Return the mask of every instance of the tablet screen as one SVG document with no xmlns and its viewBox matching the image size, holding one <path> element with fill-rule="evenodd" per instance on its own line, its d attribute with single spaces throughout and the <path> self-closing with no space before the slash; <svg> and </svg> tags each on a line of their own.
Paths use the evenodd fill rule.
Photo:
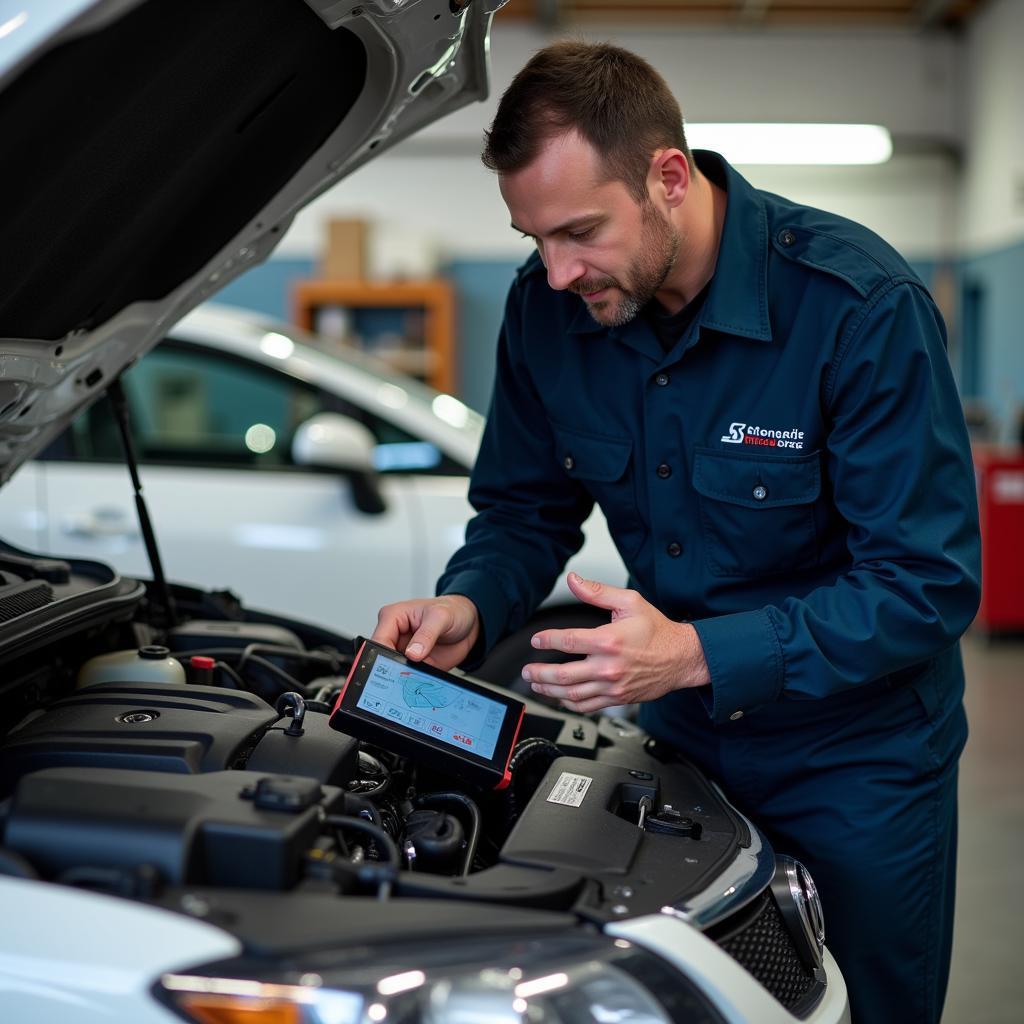
<svg viewBox="0 0 1024 1024">
<path fill-rule="evenodd" d="M 356 658 L 331 717 L 331 726 L 356 738 L 380 745 L 386 750 L 415 759 L 422 766 L 493 788 L 502 788 L 510 783 L 509 761 L 523 720 L 525 704 L 498 688 L 424 664 L 411 662 L 400 653 L 363 638 L 356 638 Z"/>
<path fill-rule="evenodd" d="M 378 657 L 369 672 L 356 706 L 366 712 L 397 723 L 426 736 L 487 759 L 493 757 L 507 709 L 501 703 L 447 682 L 394 660 Z"/>
</svg>

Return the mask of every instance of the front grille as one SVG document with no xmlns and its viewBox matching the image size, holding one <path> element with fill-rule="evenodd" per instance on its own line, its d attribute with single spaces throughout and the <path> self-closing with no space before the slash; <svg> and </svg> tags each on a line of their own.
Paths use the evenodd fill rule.
<svg viewBox="0 0 1024 1024">
<path fill-rule="evenodd" d="M 801 959 L 770 890 L 734 917 L 713 927 L 707 934 L 742 966 L 783 1005 L 799 1015 L 817 981 L 814 973 Z"/>
</svg>

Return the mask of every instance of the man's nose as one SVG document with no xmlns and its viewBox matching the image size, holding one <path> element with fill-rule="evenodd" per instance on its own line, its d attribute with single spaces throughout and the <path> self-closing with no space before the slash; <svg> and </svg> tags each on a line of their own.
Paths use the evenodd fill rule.
<svg viewBox="0 0 1024 1024">
<path fill-rule="evenodd" d="M 582 261 L 568 253 L 562 247 L 549 245 L 545 247 L 543 256 L 547 271 L 548 282 L 551 288 L 557 290 L 564 290 L 576 281 L 585 276 L 586 268 Z"/>
</svg>

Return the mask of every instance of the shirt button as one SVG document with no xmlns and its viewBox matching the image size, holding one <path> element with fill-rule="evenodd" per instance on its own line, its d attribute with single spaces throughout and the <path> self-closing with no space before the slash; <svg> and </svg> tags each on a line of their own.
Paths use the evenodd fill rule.
<svg viewBox="0 0 1024 1024">
<path fill-rule="evenodd" d="M 658 477 L 662 479 L 668 479 L 672 474 L 672 468 L 667 464 L 663 463 L 658 465 L 656 471 Z"/>
<path fill-rule="evenodd" d="M 740 719 L 744 716 L 744 712 L 741 710 L 737 710 L 730 715 L 729 718 L 732 722 Z"/>
<path fill-rule="evenodd" d="M 658 386 L 666 386 L 669 382 L 669 376 L 665 373 L 660 373 L 655 377 L 655 381 Z"/>
<path fill-rule="evenodd" d="M 674 558 L 679 556 L 682 551 L 681 545 L 677 542 L 673 541 L 667 545 L 666 550 L 669 556 Z"/>
<path fill-rule="evenodd" d="M 563 465 L 566 470 L 572 470 L 575 465 L 575 461 L 572 455 L 570 453 L 564 457 L 563 461 Z"/>
<path fill-rule="evenodd" d="M 792 246 L 796 240 L 795 234 L 790 229 L 783 229 L 778 236 L 779 243 L 787 247 Z"/>
<path fill-rule="evenodd" d="M 768 489 L 763 485 L 760 484 L 755 486 L 752 492 L 754 499 L 758 501 L 764 501 L 768 496 Z"/>
</svg>

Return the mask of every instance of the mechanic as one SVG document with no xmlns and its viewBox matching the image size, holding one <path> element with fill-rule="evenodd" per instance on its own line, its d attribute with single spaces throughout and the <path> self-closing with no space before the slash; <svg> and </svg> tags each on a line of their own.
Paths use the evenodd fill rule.
<svg viewBox="0 0 1024 1024">
<path fill-rule="evenodd" d="M 504 94 L 488 137 L 483 162 L 495 171 L 514 226 L 537 244 L 511 286 L 500 338 L 494 396 L 469 496 L 478 513 L 431 597 L 383 607 L 373 638 L 442 667 L 475 666 L 500 637 L 525 625 L 582 541 L 581 525 L 597 501 L 629 571 L 628 589 L 568 575 L 577 598 L 609 613 L 609 623 L 590 629 L 546 629 L 533 636 L 534 647 L 585 656 L 565 664 L 529 664 L 522 671 L 535 690 L 582 712 L 638 702 L 640 724 L 701 765 L 780 848 L 807 863 L 822 893 L 831 948 L 847 980 L 855 1022 L 938 1022 L 948 977 L 954 899 L 957 762 L 966 737 L 959 639 L 979 603 L 979 543 L 974 479 L 963 415 L 946 356 L 943 320 L 921 281 L 893 249 L 863 226 L 755 189 L 716 153 L 688 151 L 679 106 L 658 74 L 640 58 L 610 45 L 561 42 L 535 54 Z"/>
</svg>

